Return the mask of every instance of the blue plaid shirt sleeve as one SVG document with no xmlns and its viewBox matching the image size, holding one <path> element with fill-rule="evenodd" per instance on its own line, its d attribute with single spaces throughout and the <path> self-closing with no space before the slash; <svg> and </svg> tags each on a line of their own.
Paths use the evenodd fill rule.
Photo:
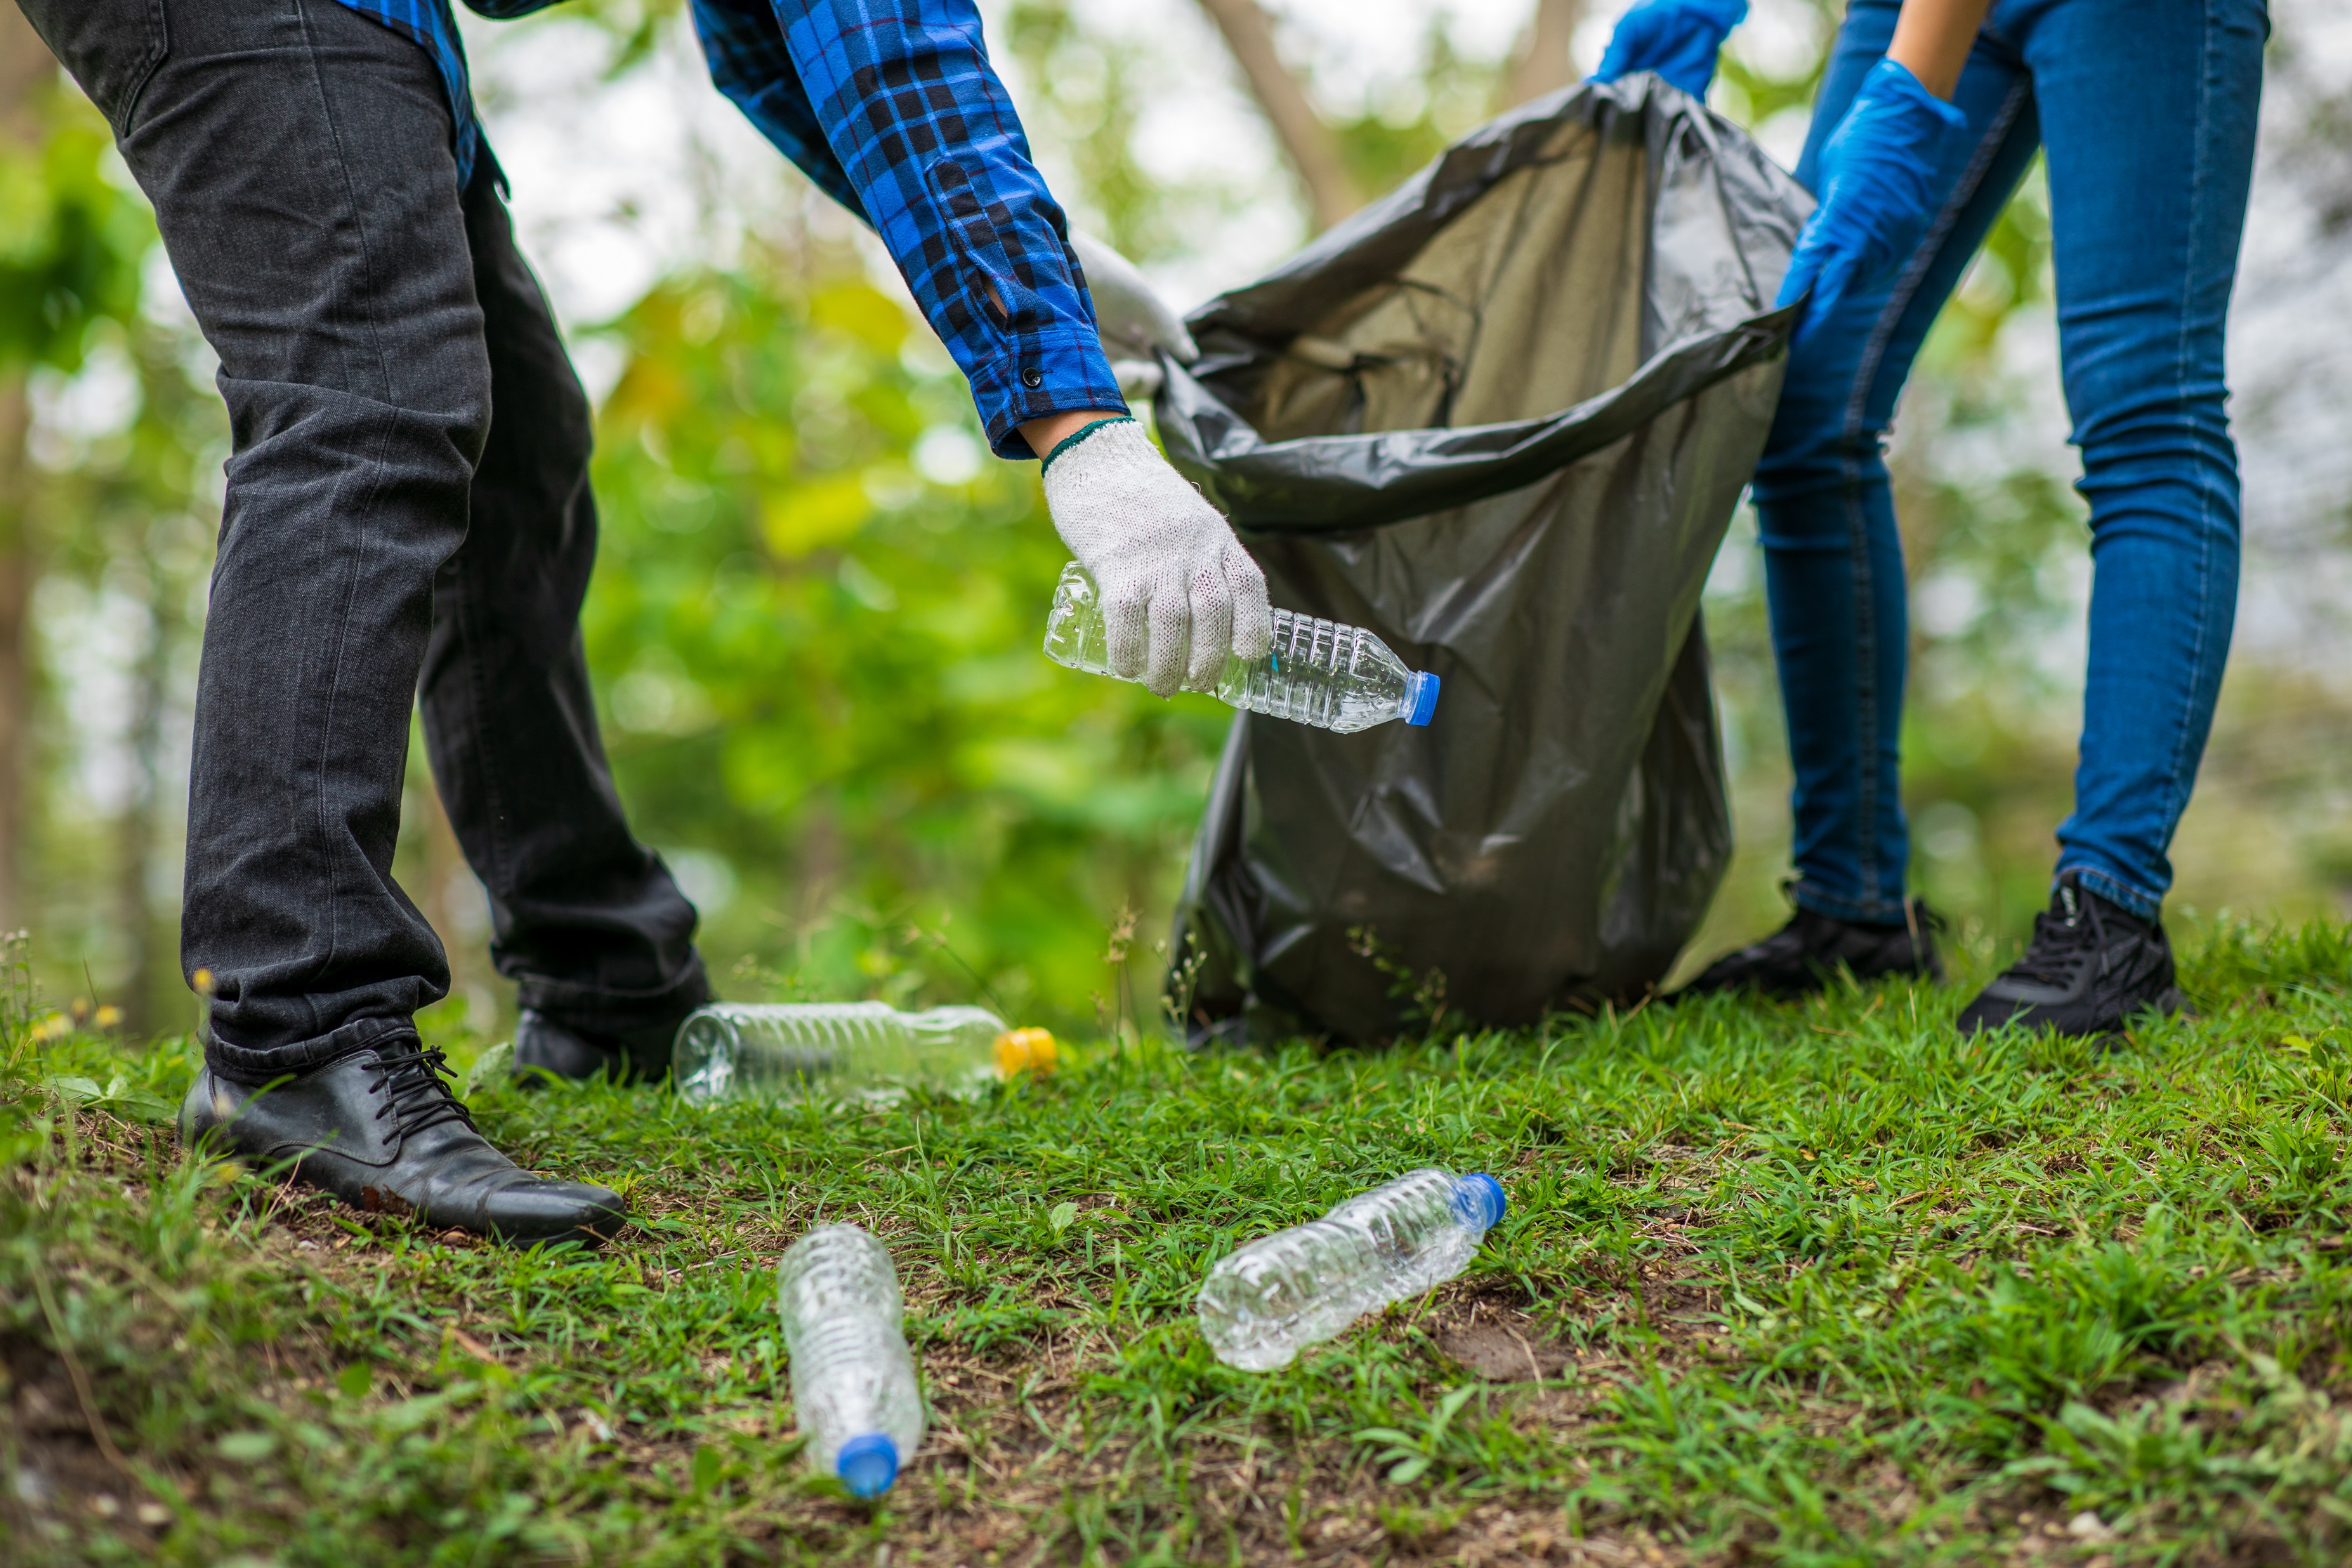
<svg viewBox="0 0 2352 1568">
<path fill-rule="evenodd" d="M 968 379 L 992 447 L 1003 457 L 1034 456 L 1017 426 L 1049 413 L 1127 408 L 1099 343 L 1092 307 L 1061 211 L 1034 167 L 1018 117 L 986 57 L 980 16 L 971 0 L 689 0 L 713 81 L 803 172 L 880 234 L 924 313 Z M 489 153 L 474 113 L 466 59 L 448 0 L 341 0 L 352 9 L 414 38 L 434 57 L 449 96 L 459 188 Z M 506 19 L 542 9 L 555 0 L 466 0 L 478 14 Z"/>
<path fill-rule="evenodd" d="M 856 191 L 818 124 L 770 0 L 689 0 L 689 11 L 715 86 L 747 116 L 762 134 L 831 197 L 871 224 Z"/>
<path fill-rule="evenodd" d="M 1033 455 L 1017 426 L 1048 413 L 1126 407 L 1101 347 L 1081 268 L 1067 244 L 1066 218 L 1035 168 L 1018 118 L 986 55 L 979 13 L 968 0 L 691 0 L 692 16 L 716 84 L 810 178 L 877 230 L 922 310 L 968 379 L 992 447 L 1007 458 Z"/>
</svg>

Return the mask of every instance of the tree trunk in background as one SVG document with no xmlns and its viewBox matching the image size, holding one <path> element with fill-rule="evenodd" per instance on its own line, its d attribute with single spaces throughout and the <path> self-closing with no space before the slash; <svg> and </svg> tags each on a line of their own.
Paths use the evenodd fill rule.
<svg viewBox="0 0 2352 1568">
<path fill-rule="evenodd" d="M 1506 81 L 1502 108 L 1510 108 L 1577 81 L 1579 74 L 1570 51 L 1572 38 L 1586 12 L 1585 0 L 1536 0 L 1533 15 Z"/>
<path fill-rule="evenodd" d="M 1327 228 L 1357 209 L 1362 199 L 1342 160 L 1338 141 L 1307 98 L 1301 80 L 1284 64 L 1276 48 L 1271 21 L 1256 0 L 1199 0 L 1219 28 L 1261 111 L 1274 130 L 1291 165 L 1307 190 L 1316 228 Z"/>
<path fill-rule="evenodd" d="M 0 367 L 0 931 L 16 930 L 26 918 L 21 903 L 22 794 L 30 762 L 28 608 L 35 567 L 31 490 L 26 448 L 30 415 L 23 367 Z M 0 5 L 0 139 L 17 146 L 37 147 L 41 140 L 40 99 L 56 73 L 55 62 L 16 5 Z"/>
</svg>

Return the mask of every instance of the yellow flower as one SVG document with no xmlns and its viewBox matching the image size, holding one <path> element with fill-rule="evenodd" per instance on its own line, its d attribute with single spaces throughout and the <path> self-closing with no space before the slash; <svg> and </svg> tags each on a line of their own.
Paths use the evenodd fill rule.
<svg viewBox="0 0 2352 1568">
<path fill-rule="evenodd" d="M 116 1028 L 122 1020 L 122 1010 L 115 1004 L 102 1004 L 95 1010 L 94 1019 L 95 1025 L 101 1030 Z"/>
</svg>

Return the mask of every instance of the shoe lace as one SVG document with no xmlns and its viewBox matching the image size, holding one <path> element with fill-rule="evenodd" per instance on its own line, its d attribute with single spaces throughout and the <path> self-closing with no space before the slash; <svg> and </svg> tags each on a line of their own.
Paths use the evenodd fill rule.
<svg viewBox="0 0 2352 1568">
<path fill-rule="evenodd" d="M 2070 887 L 2063 891 L 2062 899 L 2072 913 L 2063 915 L 2052 909 L 2035 915 L 2033 938 L 2027 952 L 2008 971 L 2011 976 L 2033 982 L 2063 987 L 2073 982 L 2083 965 L 2103 950 L 2105 936 L 2096 900 L 2077 896 Z"/>
<path fill-rule="evenodd" d="M 446 1122 L 457 1121 L 474 1127 L 469 1110 L 456 1096 L 442 1075 L 447 1071 L 445 1051 L 413 1046 L 406 1050 L 393 1049 L 379 1051 L 374 1060 L 363 1064 L 368 1071 L 381 1075 L 372 1088 L 382 1092 L 385 1102 L 375 1113 L 377 1121 L 389 1114 L 395 1118 L 395 1134 L 402 1138 Z"/>
</svg>

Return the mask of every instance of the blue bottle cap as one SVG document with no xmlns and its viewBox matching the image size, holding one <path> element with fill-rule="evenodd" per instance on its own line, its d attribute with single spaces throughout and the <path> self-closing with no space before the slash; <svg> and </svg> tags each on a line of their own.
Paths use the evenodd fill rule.
<svg viewBox="0 0 2352 1568">
<path fill-rule="evenodd" d="M 894 1439 L 883 1433 L 867 1433 L 848 1438 L 838 1450 L 835 1466 L 837 1475 L 850 1492 L 861 1498 L 874 1498 L 887 1490 L 895 1481 L 899 1464 L 899 1456 Z"/>
<path fill-rule="evenodd" d="M 1425 727 L 1431 722 L 1439 695 L 1440 679 L 1434 673 L 1420 672 L 1412 674 L 1408 690 L 1408 708 L 1404 721 L 1408 726 Z"/>
<path fill-rule="evenodd" d="M 1499 1224 L 1507 1211 L 1507 1198 L 1499 1182 L 1490 1175 L 1475 1173 L 1459 1178 L 1452 1200 L 1455 1214 L 1466 1227 L 1484 1232 Z"/>
</svg>

